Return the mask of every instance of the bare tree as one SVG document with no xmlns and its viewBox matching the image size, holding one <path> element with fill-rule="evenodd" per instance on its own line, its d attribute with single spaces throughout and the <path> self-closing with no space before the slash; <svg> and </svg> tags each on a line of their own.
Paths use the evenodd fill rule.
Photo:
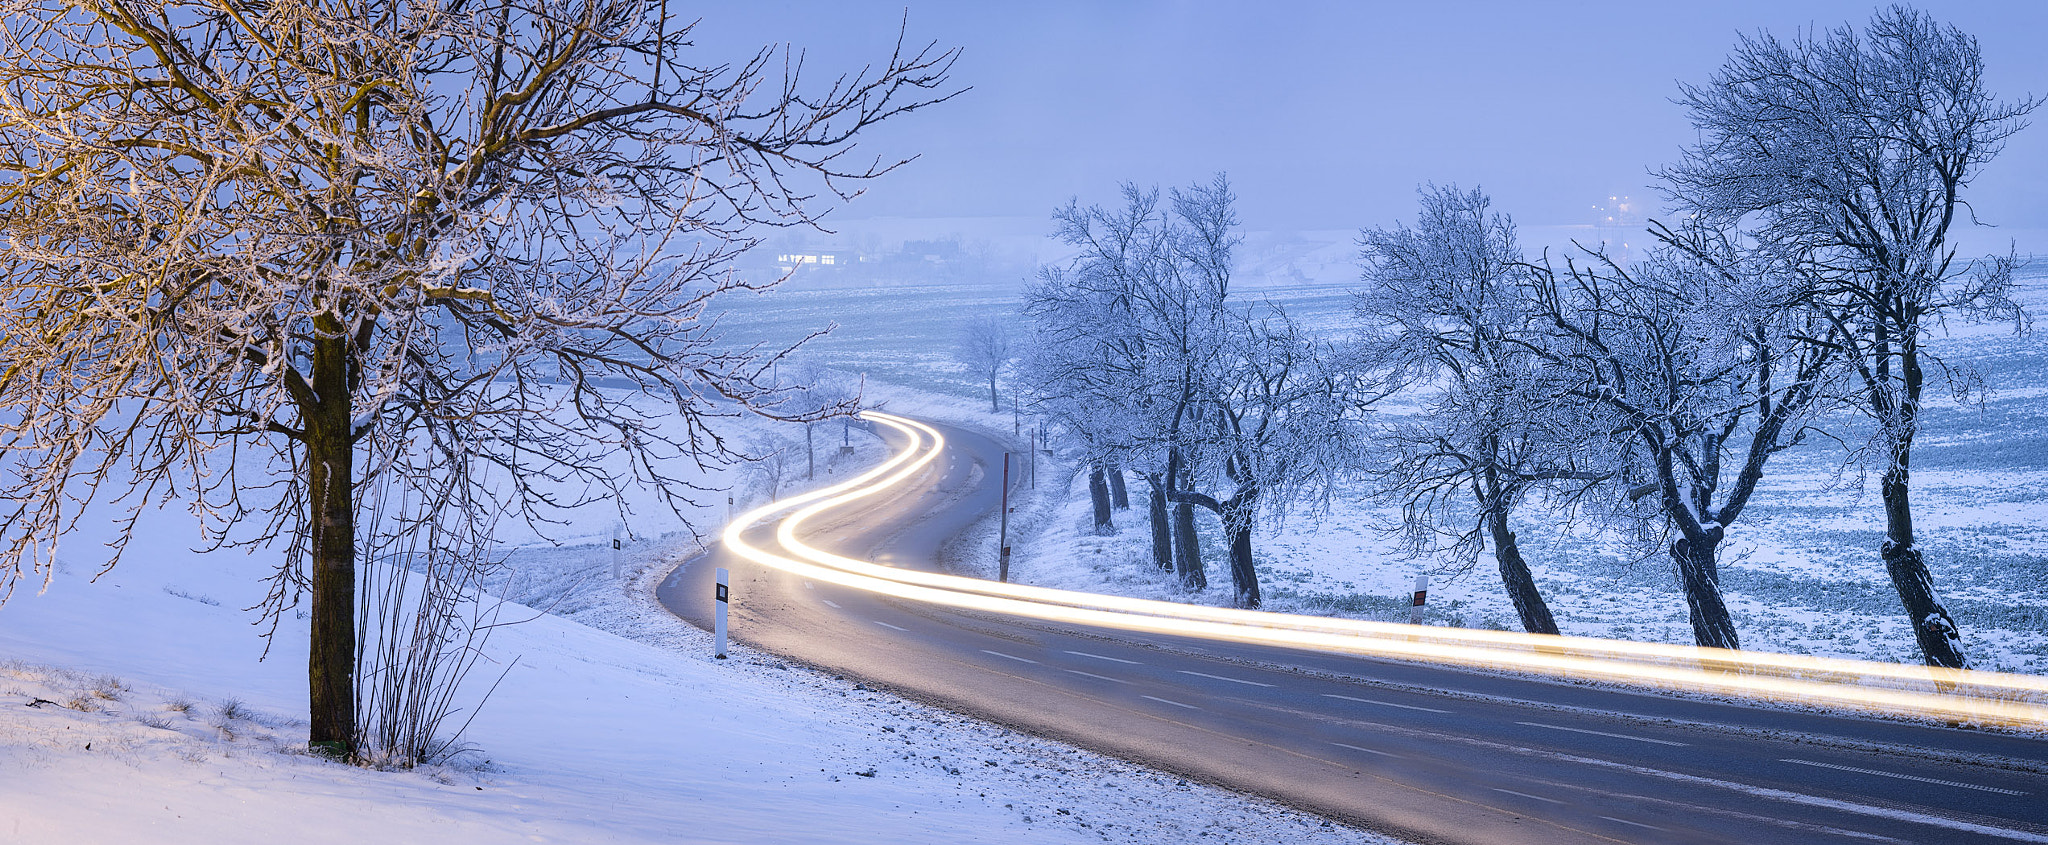
<svg viewBox="0 0 2048 845">
<path fill-rule="evenodd" d="M 1914 531 L 1910 491 L 1911 451 L 1920 427 L 1924 387 L 1930 365 L 1940 366 L 1928 345 L 1928 331 L 1948 313 L 2021 317 L 2010 298 L 2011 258 L 1958 261 L 1948 230 L 1964 206 L 1962 192 L 2040 101 L 1999 102 L 1982 86 L 1983 61 L 1974 38 L 1905 5 L 1879 10 L 1861 33 L 1849 25 L 1786 43 L 1766 34 L 1742 38 L 1722 68 L 1703 85 L 1681 85 L 1680 97 L 1701 137 L 1679 163 L 1660 171 L 1677 206 L 1719 227 L 1739 227 L 1760 244 L 1778 249 L 1810 279 L 1811 304 L 1826 320 L 1828 332 L 1807 342 L 1839 348 L 1852 363 L 1864 410 L 1877 424 L 1870 452 L 1879 461 L 1886 528 L 1882 557 L 1927 663 L 1954 668 L 1968 665 L 1959 629 L 1938 597 Z"/>
<path fill-rule="evenodd" d="M 1529 331 L 1533 309 L 1521 277 L 1523 257 L 1510 218 L 1488 212 L 1490 201 L 1483 191 L 1431 186 L 1420 190 L 1421 210 L 1415 228 L 1368 229 L 1359 234 L 1363 287 L 1354 304 L 1365 329 L 1365 366 L 1392 384 L 1420 392 L 1425 408 L 1415 418 L 1384 423 L 1371 439 L 1377 445 L 1376 496 L 1401 505 L 1405 543 L 1415 553 L 1449 553 L 1457 566 L 1469 567 L 1490 544 L 1505 589 L 1527 632 L 1553 634 L 1560 632 L 1511 527 L 1514 508 L 1535 488 L 1570 483 L 1582 491 L 1602 474 L 1580 468 L 1587 430 L 1569 409 L 1560 407 L 1558 385 L 1547 383 L 1538 358 L 1510 336 Z"/>
<path fill-rule="evenodd" d="M 1828 408 L 1835 350 L 1798 341 L 1819 329 L 1818 317 L 1799 308 L 1799 288 L 1764 254 L 1738 260 L 1733 244 L 1719 233 L 1697 227 L 1683 232 L 1660 230 L 1667 246 L 1631 269 L 1595 254 L 1558 272 L 1548 262 L 1531 267 L 1526 279 L 1535 330 L 1513 338 L 1550 367 L 1550 379 L 1563 398 L 1576 402 L 1576 428 L 1608 433 L 1604 479 L 1615 480 L 1614 496 L 1656 503 L 1646 514 L 1633 514 L 1660 529 L 1643 533 L 1664 541 L 1688 607 L 1697 646 L 1738 649 L 1739 637 L 1721 592 L 1718 550 L 1758 489 L 1770 457 L 1804 443 L 1817 417 Z M 1606 509 L 1611 515 L 1631 516 L 1623 506 Z M 1595 465 L 1591 453 L 1579 465 Z"/>
<path fill-rule="evenodd" d="M 1252 546 L 1252 531 L 1262 514 L 1281 515 L 1299 503 L 1326 504 L 1330 493 L 1352 466 L 1351 454 L 1360 440 L 1356 414 L 1366 404 L 1355 385 L 1356 369 L 1330 345 L 1309 336 L 1278 307 L 1266 304 L 1236 314 L 1223 369 L 1212 376 L 1199 399 L 1204 425 L 1189 433 L 1188 450 L 1199 457 L 1201 466 L 1215 468 L 1206 480 L 1217 484 L 1217 493 L 1194 489 L 1172 491 L 1171 498 L 1205 507 L 1220 519 L 1228 542 L 1234 604 L 1254 609 L 1263 603 Z"/>
<path fill-rule="evenodd" d="M 450 496 L 404 531 L 508 507 L 532 520 L 643 483 L 680 509 L 693 489 L 672 462 L 716 463 L 735 456 L 711 424 L 715 417 L 773 407 L 779 388 L 763 374 L 782 352 L 719 345 L 711 308 L 720 293 L 747 286 L 727 270 L 752 243 L 748 227 L 813 222 L 822 198 L 844 199 L 895 165 L 854 154 L 854 138 L 873 124 L 942 100 L 953 52 L 900 47 L 882 64 L 817 85 L 801 77 L 802 55 L 769 48 L 738 64 L 698 60 L 691 29 L 648 0 L 582 0 L 543 4 L 113 1 L 80 7 L 0 0 L 0 247 L 0 457 L 7 465 L 1 575 L 10 589 L 27 571 L 44 573 L 83 500 L 109 494 L 131 510 L 107 565 L 119 560 L 141 507 L 174 494 L 194 496 L 220 544 L 292 539 L 269 606 L 272 613 L 311 597 L 310 744 L 323 753 L 353 757 L 362 738 L 356 719 L 357 557 L 375 528 L 359 519 L 364 483 L 432 490 L 435 473 L 458 472 L 473 495 Z M 243 477 L 251 461 L 280 476 Z"/>
<path fill-rule="evenodd" d="M 998 380 L 1014 359 L 1007 320 L 1003 316 L 991 314 L 971 321 L 962 329 L 958 350 L 960 358 L 977 377 L 985 381 L 988 388 L 992 414 L 1002 411 L 998 389 Z"/>
<path fill-rule="evenodd" d="M 1115 500 L 1107 466 L 1135 468 L 1150 485 L 1154 561 L 1174 569 L 1186 590 L 1207 588 L 1191 502 L 1179 502 L 1168 508 L 1170 491 L 1189 486 L 1195 472 L 1182 435 L 1194 423 L 1201 380 L 1214 371 L 1225 323 L 1230 251 L 1236 243 L 1227 182 L 1219 176 L 1208 185 L 1172 193 L 1171 208 L 1162 208 L 1158 190 L 1122 185 L 1123 206 L 1114 209 L 1070 203 L 1055 213 L 1056 236 L 1080 251 L 1068 265 L 1043 268 L 1038 283 L 1026 292 L 1026 310 L 1036 329 L 1025 372 L 1042 408 L 1056 415 L 1091 444 L 1090 459 L 1106 462 L 1101 486 L 1097 512 L 1107 520 Z M 1202 234 L 1191 233 L 1189 198 L 1199 193 L 1221 200 Z"/>
</svg>

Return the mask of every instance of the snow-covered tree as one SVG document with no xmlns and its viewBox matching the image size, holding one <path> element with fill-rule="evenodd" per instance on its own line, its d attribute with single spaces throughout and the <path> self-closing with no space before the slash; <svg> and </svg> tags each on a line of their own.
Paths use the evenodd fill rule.
<svg viewBox="0 0 2048 845">
<path fill-rule="evenodd" d="M 1469 566 L 1490 545 L 1505 589 L 1527 632 L 1557 634 L 1558 628 L 1510 526 L 1514 510 L 1533 489 L 1552 485 L 1565 500 L 1603 475 L 1580 466 L 1589 432 L 1546 379 L 1540 358 L 1510 337 L 1531 331 L 1532 308 L 1522 278 L 1522 255 L 1511 218 L 1488 211 L 1490 201 L 1483 191 L 1431 186 L 1419 190 L 1421 209 L 1416 225 L 1364 230 L 1359 237 L 1363 286 L 1354 303 L 1364 328 L 1364 365 L 1378 377 L 1414 393 L 1423 405 L 1418 416 L 1384 422 L 1373 434 L 1375 496 L 1401 506 L 1405 541 L 1415 553 L 1449 553 L 1456 565 Z"/>
<path fill-rule="evenodd" d="M 961 330 L 958 347 L 959 358 L 977 378 L 986 383 L 991 403 L 991 413 L 998 413 L 1002 410 L 998 388 L 1000 376 L 1011 366 L 1015 356 L 1011 343 L 1010 322 L 1002 316 L 992 314 L 969 321 Z"/>
<path fill-rule="evenodd" d="M 1844 350 L 1876 432 L 1869 451 L 1880 467 L 1886 530 L 1881 556 L 1928 664 L 1952 667 L 1968 665 L 1959 629 L 1939 599 L 1914 531 L 1910 491 L 1911 450 L 1920 429 L 1924 387 L 1933 358 L 1929 332 L 1948 314 L 2019 316 L 2010 298 L 2011 259 L 1960 260 L 1948 233 L 1959 212 L 1967 211 L 1962 193 L 2039 101 L 2000 102 L 1983 86 L 1983 61 L 1975 38 L 1906 5 L 1879 10 L 1861 33 L 1849 25 L 1787 42 L 1766 34 L 1742 38 L 1722 68 L 1702 85 L 1681 85 L 1679 98 L 1701 136 L 1678 163 L 1660 172 L 1679 211 L 1696 214 L 1718 228 L 1739 228 L 1748 239 L 1777 250 L 1805 277 L 1811 305 L 1826 321 L 1827 333 L 1810 341 Z"/>
<path fill-rule="evenodd" d="M 1634 267 L 1623 267 L 1596 253 L 1555 270 L 1548 262 L 1530 268 L 1526 281 L 1533 330 L 1514 339 L 1548 364 L 1547 380 L 1562 398 L 1576 403 L 1577 428 L 1607 433 L 1605 450 L 1584 454 L 1578 465 L 1589 468 L 1598 455 L 1607 455 L 1611 497 L 1655 503 L 1636 516 L 1650 523 L 1646 536 L 1663 540 L 1688 607 L 1697 646 L 1738 649 L 1740 640 L 1720 590 L 1718 549 L 1756 492 L 1770 458 L 1805 441 L 1817 417 L 1828 408 L 1835 349 L 1799 341 L 1825 329 L 1815 315 L 1799 308 L 1799 286 L 1787 283 L 1785 268 L 1754 252 L 1743 259 L 1727 237 L 1699 226 L 1681 232 L 1661 231 L 1667 245 Z M 1627 506 L 1619 502 L 1608 513 L 1628 517 Z"/>
<path fill-rule="evenodd" d="M 1126 184 L 1122 189 L 1124 205 L 1113 210 L 1071 202 L 1055 214 L 1056 236 L 1079 251 L 1067 265 L 1042 268 L 1038 282 L 1026 292 L 1026 311 L 1035 325 L 1025 373 L 1039 405 L 1090 445 L 1091 475 L 1107 466 L 1134 468 L 1148 480 L 1155 562 L 1174 569 L 1187 589 L 1206 588 L 1191 503 L 1169 507 L 1168 490 L 1185 485 L 1191 469 L 1177 434 L 1191 421 L 1200 376 L 1212 370 L 1228 281 L 1227 272 L 1188 272 L 1181 258 L 1192 243 L 1175 211 L 1161 208 L 1159 192 Z M 1099 521 L 1110 518 L 1110 489 L 1105 477 L 1097 507 Z M 1228 184 L 1219 180 L 1207 188 L 1220 188 L 1227 213 Z M 1226 253 L 1231 241 L 1216 243 Z"/>
<path fill-rule="evenodd" d="M 5 506 L 0 575 L 10 590 L 27 573 L 49 574 L 57 542 L 87 502 L 110 497 L 131 508 L 108 565 L 120 558 L 139 510 L 174 495 L 191 496 L 220 543 L 289 540 L 272 611 L 311 597 L 310 740 L 315 750 L 348 757 L 356 752 L 357 553 L 378 543 L 359 511 L 370 486 L 436 491 L 436 478 L 458 472 L 468 495 L 445 494 L 393 530 L 408 531 L 507 509 L 534 519 L 644 483 L 680 506 L 692 489 L 675 462 L 718 462 L 734 456 L 710 424 L 715 416 L 774 406 L 780 390 L 765 373 L 780 353 L 719 345 L 711 311 L 720 294 L 746 285 L 728 271 L 755 226 L 811 222 L 822 198 L 846 198 L 894 165 L 855 156 L 853 140 L 873 124 L 941 100 L 953 52 L 903 49 L 863 72 L 812 85 L 798 56 L 768 48 L 737 64 L 704 57 L 692 29 L 647 0 L 583 0 L 533 5 L 402 2 L 115 0 L 83 6 L 0 0 L 0 440 Z"/>
<path fill-rule="evenodd" d="M 1254 609 L 1263 602 L 1253 555 L 1252 533 L 1262 515 L 1280 516 L 1300 503 L 1322 504 L 1352 466 L 1359 438 L 1360 391 L 1356 387 L 1356 368 L 1329 343 L 1312 337 L 1276 306 L 1260 305 L 1233 313 L 1220 370 L 1211 374 L 1197 400 L 1200 411 L 1184 436 L 1187 450 L 1205 471 L 1189 489 L 1171 491 L 1171 498 L 1204 506 L 1220 519 L 1228 544 L 1234 604 Z"/>
<path fill-rule="evenodd" d="M 1206 507 L 1219 517 L 1231 542 L 1234 598 L 1245 607 L 1260 601 L 1250 535 L 1260 514 L 1278 514 L 1290 504 L 1324 489 L 1341 461 L 1333 453 L 1348 444 L 1342 420 L 1351 382 L 1328 345 L 1310 338 L 1278 309 L 1235 309 L 1227 299 L 1239 234 L 1229 182 L 1220 177 L 1170 194 L 1169 208 L 1160 208 L 1158 191 L 1124 185 L 1124 206 L 1114 210 L 1070 204 L 1055 215 L 1059 238 L 1080 251 L 1067 265 L 1047 268 L 1025 298 L 1036 329 L 1026 371 L 1040 403 L 1082 436 L 1100 466 L 1135 468 L 1150 483 L 1154 562 L 1172 565 L 1188 590 L 1207 587 L 1194 524 L 1194 507 Z M 1098 520 L 1108 518 L 1107 491 L 1096 493 Z"/>
</svg>

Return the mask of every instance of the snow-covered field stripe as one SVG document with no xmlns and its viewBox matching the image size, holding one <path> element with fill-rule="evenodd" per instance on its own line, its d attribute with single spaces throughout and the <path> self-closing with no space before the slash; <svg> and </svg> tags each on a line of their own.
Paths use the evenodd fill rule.
<svg viewBox="0 0 2048 845">
<path fill-rule="evenodd" d="M 1182 674 L 1252 686 L 1267 688 L 1272 688 L 1273 684 L 1259 682 L 1187 670 L 1177 670 Z"/>
<path fill-rule="evenodd" d="M 1398 759 L 1402 759 L 1401 755 L 1369 748 L 1362 747 L 1340 742 L 1332 742 L 1331 744 L 1335 746 L 1355 751 L 1386 757 Z"/>
<path fill-rule="evenodd" d="M 1063 671 L 1087 677 L 1120 684 L 1129 684 L 1129 682 L 1121 679 L 1073 669 L 1064 669 Z"/>
<path fill-rule="evenodd" d="M 1339 694 L 1323 694 L 1324 697 L 1339 699 L 1355 702 L 1402 709 L 1442 714 L 1448 714 L 1452 711 L 1426 707 L 1394 703 Z"/>
<path fill-rule="evenodd" d="M 1689 743 L 1644 737 L 1632 735 L 1532 722 L 1517 722 L 1516 724 L 1553 730 L 1600 736 L 1675 747 L 1689 747 Z"/>
<path fill-rule="evenodd" d="M 1038 661 L 1027 658 L 1020 657 L 992 650 L 982 649 L 983 653 L 1014 661 L 1030 664 L 1038 664 Z"/>
<path fill-rule="evenodd" d="M 1193 710 L 1198 710 L 1202 708 L 1196 706 L 1149 695 L 1141 695 L 1141 698 L 1182 708 Z"/>
<path fill-rule="evenodd" d="M 872 620 L 874 624 L 900 632 L 907 632 L 908 629 L 889 623 L 877 620 Z"/>
<path fill-rule="evenodd" d="M 1145 665 L 1138 661 L 1077 651 L 1069 650 L 1064 653 L 1078 656 L 1130 665 Z"/>
<path fill-rule="evenodd" d="M 1491 788 L 1494 791 L 1527 799 L 1548 803 L 1555 805 L 1563 805 L 1565 802 L 1555 799 L 1520 792 L 1501 788 Z"/>
<path fill-rule="evenodd" d="M 1981 785 L 1857 767 L 1791 758 L 1781 758 L 1781 762 L 1894 778 L 2009 795 L 2019 796 L 2029 794 L 2023 791 Z"/>
</svg>

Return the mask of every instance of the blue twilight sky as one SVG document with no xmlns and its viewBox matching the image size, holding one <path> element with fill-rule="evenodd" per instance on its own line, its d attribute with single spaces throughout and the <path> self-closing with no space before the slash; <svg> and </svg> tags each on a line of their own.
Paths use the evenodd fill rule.
<svg viewBox="0 0 2048 845">
<path fill-rule="evenodd" d="M 912 115 L 874 134 L 866 149 L 883 155 L 923 155 L 834 217 L 1044 217 L 1068 196 L 1107 202 L 1120 179 L 1177 186 L 1226 170 L 1238 188 L 1241 216 L 1248 229 L 1351 229 L 1413 217 L 1415 186 L 1427 180 L 1482 186 L 1524 226 L 1590 223 L 1592 204 L 1618 192 L 1657 204 L 1646 169 L 1673 159 L 1692 134 L 1681 109 L 1670 102 L 1678 80 L 1701 81 L 1718 68 L 1739 33 L 1764 29 L 1780 35 L 1868 20 L 1876 4 L 1827 0 L 1738 0 L 1734 2 L 1233 2 L 756 0 L 677 12 L 703 15 L 697 43 L 720 49 L 783 41 L 807 49 L 813 71 L 837 71 L 885 56 L 907 5 L 910 39 L 963 47 L 954 78 L 974 89 L 954 102 Z M 2048 94 L 2048 2 L 1930 0 L 1919 7 L 1979 38 L 1991 91 L 2005 99 Z M 2048 125 L 2036 125 L 2014 138 L 1968 193 L 1981 220 L 2009 229 L 2048 229 Z"/>
</svg>

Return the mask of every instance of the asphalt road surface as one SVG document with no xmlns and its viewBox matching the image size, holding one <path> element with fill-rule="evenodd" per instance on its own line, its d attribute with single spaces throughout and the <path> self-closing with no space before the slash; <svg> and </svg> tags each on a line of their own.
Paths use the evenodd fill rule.
<svg viewBox="0 0 2048 845">
<path fill-rule="evenodd" d="M 659 601 L 683 618 L 708 629 L 714 567 L 732 569 L 731 629 L 736 640 L 991 721 L 1285 803 L 1365 828 L 1425 843 L 2048 843 L 2048 741 L 1999 733 L 1731 704 L 1345 655 L 1092 629 L 937 608 L 804 579 L 743 560 L 721 548 L 684 563 L 657 588 Z M 827 551 L 901 567 L 935 569 L 939 548 L 996 507 L 1004 444 L 974 431 L 940 425 L 947 451 L 908 484 L 807 522 L 806 541 Z M 772 548 L 772 521 L 746 535 L 758 546 Z"/>
</svg>

